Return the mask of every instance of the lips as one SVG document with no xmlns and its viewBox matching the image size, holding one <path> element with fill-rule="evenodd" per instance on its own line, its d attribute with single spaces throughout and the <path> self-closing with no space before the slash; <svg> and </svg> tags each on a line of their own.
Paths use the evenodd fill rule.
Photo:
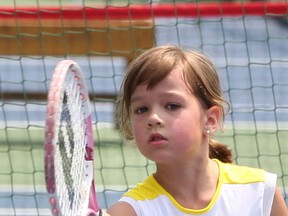
<svg viewBox="0 0 288 216">
<path fill-rule="evenodd" d="M 164 145 L 162 144 L 166 143 L 167 139 L 160 134 L 159 133 L 156 133 L 152 134 L 149 138 L 149 144 L 155 146 Z"/>
</svg>

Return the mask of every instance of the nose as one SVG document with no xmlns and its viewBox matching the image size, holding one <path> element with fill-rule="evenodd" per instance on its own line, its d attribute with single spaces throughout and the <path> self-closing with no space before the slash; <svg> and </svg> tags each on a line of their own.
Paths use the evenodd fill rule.
<svg viewBox="0 0 288 216">
<path fill-rule="evenodd" d="M 164 122 L 162 118 L 157 114 L 156 113 L 152 113 L 149 115 L 148 122 L 148 126 L 151 127 L 159 126 L 163 126 Z"/>
</svg>

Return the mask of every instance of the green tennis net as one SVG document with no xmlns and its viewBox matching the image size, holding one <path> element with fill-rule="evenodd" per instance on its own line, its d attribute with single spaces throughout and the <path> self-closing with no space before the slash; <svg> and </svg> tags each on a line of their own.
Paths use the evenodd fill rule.
<svg viewBox="0 0 288 216">
<path fill-rule="evenodd" d="M 101 207 L 106 208 L 116 201 L 127 190 L 143 180 L 155 169 L 154 165 L 140 154 L 134 144 L 124 142 L 119 136 L 114 121 L 115 102 L 127 64 L 140 52 L 156 45 L 173 44 L 203 52 L 210 57 L 217 67 L 222 83 L 224 94 L 231 103 L 232 109 L 225 122 L 224 133 L 219 133 L 218 138 L 233 150 L 235 163 L 250 166 L 263 168 L 278 175 L 278 185 L 288 203 L 288 114 L 288 30 L 288 1 L 266 2 L 254 1 L 250 2 L 210 1 L 197 2 L 171 1 L 63 1 L 16 0 L 12 1 L 1 1 L 0 14 L 0 215 L 51 215 L 45 188 L 43 144 L 48 89 L 54 68 L 60 60 L 67 58 L 76 60 L 84 72 L 89 89 L 92 103 L 95 146 L 95 180 Z"/>
</svg>

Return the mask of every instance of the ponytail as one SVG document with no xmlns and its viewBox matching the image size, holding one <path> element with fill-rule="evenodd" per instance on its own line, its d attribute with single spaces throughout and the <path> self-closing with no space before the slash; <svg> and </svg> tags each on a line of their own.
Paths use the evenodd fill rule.
<svg viewBox="0 0 288 216">
<path fill-rule="evenodd" d="M 212 159 L 217 159 L 222 162 L 227 163 L 232 163 L 233 161 L 232 151 L 229 149 L 227 145 L 222 144 L 217 141 L 213 139 L 210 139 L 209 142 L 209 157 Z"/>
</svg>

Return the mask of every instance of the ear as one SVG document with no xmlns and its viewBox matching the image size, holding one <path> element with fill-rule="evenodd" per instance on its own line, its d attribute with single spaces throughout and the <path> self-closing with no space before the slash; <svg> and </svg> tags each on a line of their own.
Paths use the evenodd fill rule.
<svg viewBox="0 0 288 216">
<path fill-rule="evenodd" d="M 214 134 L 218 129 L 221 118 L 221 110 L 218 106 L 214 106 L 210 108 L 206 111 L 206 120 L 204 128 L 204 130 L 209 131 L 210 134 Z"/>
</svg>

